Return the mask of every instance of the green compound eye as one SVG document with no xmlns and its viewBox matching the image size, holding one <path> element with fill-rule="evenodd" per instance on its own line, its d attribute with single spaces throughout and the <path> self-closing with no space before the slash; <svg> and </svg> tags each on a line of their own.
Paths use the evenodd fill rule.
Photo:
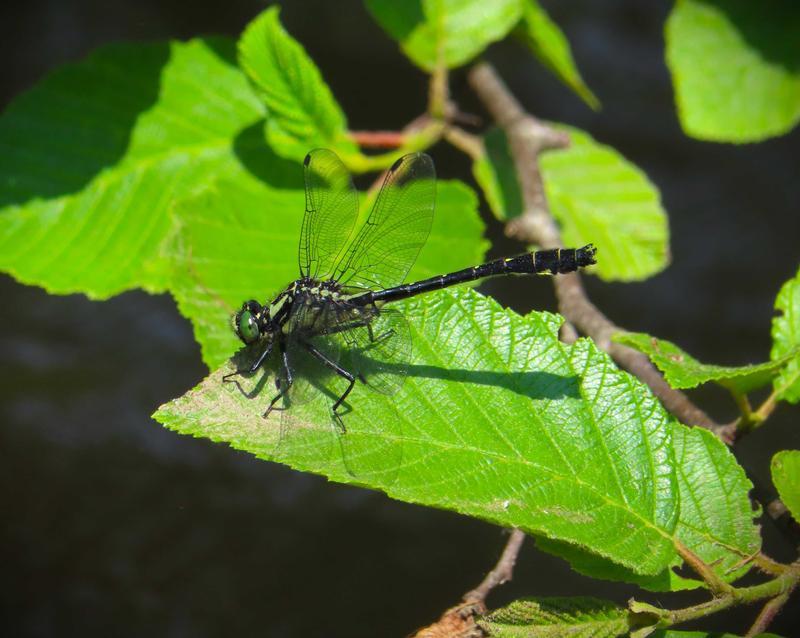
<svg viewBox="0 0 800 638">
<path fill-rule="evenodd" d="M 238 335 L 243 342 L 247 344 L 255 342 L 261 334 L 257 323 L 256 318 L 252 312 L 248 310 L 242 310 L 238 317 L 237 324 L 237 329 Z"/>
</svg>

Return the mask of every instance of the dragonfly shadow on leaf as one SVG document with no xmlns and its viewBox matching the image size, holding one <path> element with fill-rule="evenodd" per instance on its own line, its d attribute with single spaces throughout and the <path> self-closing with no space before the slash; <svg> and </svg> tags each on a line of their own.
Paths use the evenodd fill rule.
<svg viewBox="0 0 800 638">
<path fill-rule="evenodd" d="M 509 372 L 442 367 L 423 364 L 392 364 L 398 374 L 421 379 L 432 379 L 503 388 L 530 399 L 538 399 L 555 400 L 567 398 L 580 398 L 579 386 L 580 380 L 577 375 L 566 376 L 539 370 L 519 371 Z"/>
</svg>

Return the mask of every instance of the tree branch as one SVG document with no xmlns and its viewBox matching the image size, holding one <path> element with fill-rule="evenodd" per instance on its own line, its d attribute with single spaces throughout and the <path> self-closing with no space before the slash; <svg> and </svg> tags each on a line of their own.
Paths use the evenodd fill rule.
<svg viewBox="0 0 800 638">
<path fill-rule="evenodd" d="M 476 623 L 476 618 L 486 611 L 485 601 L 488 595 L 495 587 L 508 581 L 512 578 L 514 566 L 526 534 L 515 528 L 511 533 L 499 560 L 494 567 L 477 587 L 464 595 L 462 603 L 445 611 L 437 621 L 413 634 L 413 638 L 481 638 L 487 635 Z"/>
<path fill-rule="evenodd" d="M 507 136 L 522 192 L 525 209 L 522 215 L 508 224 L 507 233 L 527 243 L 536 243 L 545 247 L 563 247 L 559 230 L 549 210 L 539 168 L 539 154 L 545 150 L 567 146 L 568 140 L 565 134 L 554 130 L 524 111 L 489 63 L 481 62 L 472 67 L 468 75 L 469 83 Z M 588 298 L 577 273 L 557 276 L 553 280 L 561 314 L 583 333 L 591 337 L 600 348 L 606 351 L 623 367 L 646 383 L 667 409 L 684 423 L 700 426 L 712 430 L 729 444 L 732 440 L 731 427 L 718 424 L 682 392 L 671 388 L 646 356 L 630 348 L 611 342 L 612 335 L 623 330 L 606 317 Z"/>
<path fill-rule="evenodd" d="M 487 596 L 495 587 L 511 580 L 518 554 L 525 537 L 525 533 L 518 529 L 513 529 L 499 560 L 495 566 L 486 576 L 478 586 L 464 595 L 463 600 L 467 603 L 478 603 L 483 605 Z"/>
</svg>

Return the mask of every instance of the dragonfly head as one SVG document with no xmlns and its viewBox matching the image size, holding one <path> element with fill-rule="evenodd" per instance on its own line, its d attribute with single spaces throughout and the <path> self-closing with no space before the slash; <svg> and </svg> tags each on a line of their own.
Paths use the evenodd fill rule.
<svg viewBox="0 0 800 638">
<path fill-rule="evenodd" d="M 241 309 L 233 316 L 233 326 L 236 334 L 242 342 L 248 345 L 253 343 L 261 337 L 262 333 L 261 319 L 264 309 L 259 303 L 253 300 L 249 300 L 244 303 Z"/>
</svg>

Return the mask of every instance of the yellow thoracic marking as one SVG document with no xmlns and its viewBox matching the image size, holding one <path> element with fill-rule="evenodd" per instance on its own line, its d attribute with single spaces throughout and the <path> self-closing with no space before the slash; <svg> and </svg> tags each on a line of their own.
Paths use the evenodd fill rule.
<svg viewBox="0 0 800 638">
<path fill-rule="evenodd" d="M 269 315 L 273 317 L 279 312 L 282 307 L 291 297 L 285 296 L 280 296 L 270 305 L 269 310 Z"/>
</svg>

